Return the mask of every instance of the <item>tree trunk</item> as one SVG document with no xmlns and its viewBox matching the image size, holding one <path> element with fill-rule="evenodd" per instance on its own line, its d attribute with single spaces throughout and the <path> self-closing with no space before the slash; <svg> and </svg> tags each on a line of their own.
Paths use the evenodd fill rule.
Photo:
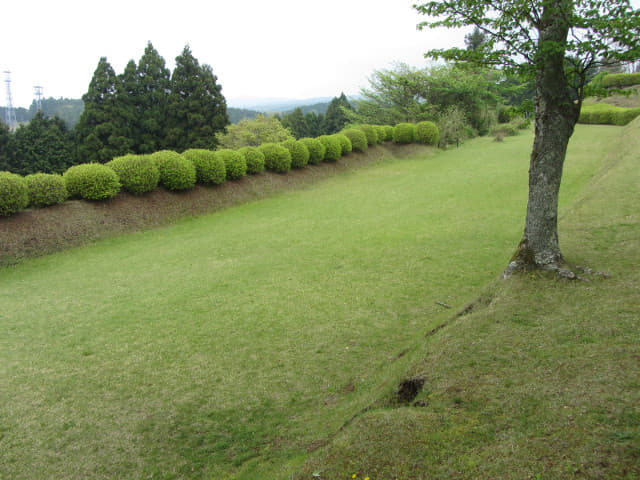
<svg viewBox="0 0 640 480">
<path fill-rule="evenodd" d="M 558 271 L 564 270 L 564 260 L 559 246 L 557 225 L 558 207 L 558 197 L 567 146 L 579 114 L 580 104 L 573 101 L 569 84 L 564 71 L 564 47 L 566 41 L 568 30 L 561 14 L 562 8 L 546 7 L 539 26 L 539 46 L 542 57 L 537 63 L 535 90 L 535 137 L 530 160 L 528 205 L 523 237 L 505 272 L 505 277 L 518 270 L 540 269 Z"/>
</svg>

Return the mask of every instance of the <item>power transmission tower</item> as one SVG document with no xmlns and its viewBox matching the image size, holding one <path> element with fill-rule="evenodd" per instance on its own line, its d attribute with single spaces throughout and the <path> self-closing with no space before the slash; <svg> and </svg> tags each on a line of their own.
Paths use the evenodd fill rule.
<svg viewBox="0 0 640 480">
<path fill-rule="evenodd" d="M 37 111 L 42 111 L 43 86 L 33 86 L 36 98 L 36 105 Z"/>
<path fill-rule="evenodd" d="M 17 122 L 14 108 L 13 108 L 11 92 L 11 71 L 4 71 L 5 76 L 6 90 L 6 96 L 7 104 L 5 112 L 5 122 L 11 131 L 15 131 L 17 127 Z"/>
</svg>

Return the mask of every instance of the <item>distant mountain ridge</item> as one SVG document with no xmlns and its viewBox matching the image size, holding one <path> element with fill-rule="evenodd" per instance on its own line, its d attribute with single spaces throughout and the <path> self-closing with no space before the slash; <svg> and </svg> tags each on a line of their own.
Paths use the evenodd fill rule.
<svg viewBox="0 0 640 480">
<path fill-rule="evenodd" d="M 273 97 L 243 97 L 227 99 L 227 111 L 231 123 L 236 123 L 245 118 L 252 119 L 259 114 L 285 114 L 293 112 L 297 108 L 301 108 L 304 114 L 310 113 L 325 114 L 329 104 L 334 97 L 316 97 L 305 99 L 297 99 Z M 83 110 L 83 100 L 62 98 L 58 99 L 49 98 L 43 100 L 43 110 L 46 116 L 58 116 L 63 119 L 70 129 L 75 126 Z M 35 101 L 30 108 L 15 108 L 18 123 L 27 123 L 36 113 Z M 0 121 L 4 120 L 5 114 L 5 107 L 0 107 Z"/>
<path fill-rule="evenodd" d="M 296 108 L 310 105 L 328 103 L 334 98 L 332 97 L 317 97 L 305 99 L 297 99 L 273 97 L 242 97 L 238 98 L 227 98 L 227 106 L 234 108 L 254 110 L 262 112 L 285 112 L 293 110 Z"/>
</svg>

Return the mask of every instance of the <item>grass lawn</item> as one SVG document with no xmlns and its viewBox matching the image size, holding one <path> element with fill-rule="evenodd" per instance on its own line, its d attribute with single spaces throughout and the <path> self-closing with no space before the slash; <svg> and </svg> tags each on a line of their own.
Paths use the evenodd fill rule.
<svg viewBox="0 0 640 480">
<path fill-rule="evenodd" d="M 527 424 L 528 412 L 539 413 L 558 432 L 570 422 L 546 413 L 548 395 L 573 391 L 544 385 L 516 421 L 512 409 L 498 415 L 500 405 L 522 405 L 522 389 L 559 369 L 560 351 L 539 349 L 538 337 L 523 354 L 515 345 L 488 354 L 470 338 L 493 339 L 491 308 L 502 308 L 511 329 L 495 333 L 495 339 L 518 341 L 512 329 L 545 337 L 548 322 L 563 330 L 567 352 L 581 352 L 574 344 L 591 329 L 574 319 L 576 309 L 602 327 L 590 334 L 599 355 L 616 332 L 637 344 L 630 288 L 638 287 L 638 277 L 628 280 L 630 265 L 637 264 L 637 211 L 627 207 L 637 170 L 627 167 L 625 174 L 606 154 L 626 130 L 618 127 L 579 126 L 572 140 L 561 194 L 563 246 L 570 260 L 589 261 L 594 268 L 612 270 L 613 279 L 586 284 L 566 284 L 540 279 L 485 286 L 500 274 L 520 237 L 524 219 L 530 134 L 507 138 L 502 144 L 482 137 L 452 150 L 383 163 L 306 188 L 201 217 L 182 220 L 166 228 L 123 236 L 0 269 L 0 479 L 57 478 L 309 478 L 320 469 L 324 479 L 350 478 L 353 473 L 371 474 L 371 479 L 427 478 L 424 467 L 439 455 L 451 469 L 439 471 L 445 477 L 488 461 L 490 451 L 482 450 L 452 463 L 445 450 L 453 446 L 497 444 L 512 423 L 523 424 L 504 444 L 502 478 L 521 478 L 527 467 L 510 468 L 508 448 L 525 449 L 528 435 L 535 431 L 542 445 L 547 430 Z M 452 313 L 435 302 L 445 303 L 459 310 L 487 287 L 494 302 L 484 311 L 485 325 L 460 320 L 425 341 L 425 333 L 448 319 Z M 390 408 L 385 402 L 403 376 L 418 374 L 429 380 L 419 400 L 433 408 Z M 603 325 L 597 312 L 614 316 L 607 302 L 600 310 L 574 303 L 575 298 L 599 298 L 605 288 L 610 302 L 619 304 L 621 324 Z M 499 371 L 515 363 L 530 375 L 511 379 L 511 387 L 492 397 Z M 610 431 L 624 455 L 629 442 L 637 442 L 638 425 Z M 626 185 L 619 202 L 631 213 L 622 218 L 611 189 Z M 551 323 L 543 305 L 564 305 L 562 314 Z M 483 386 L 477 393 L 458 383 L 470 376 Z M 436 422 L 451 428 L 434 440 L 430 427 Z M 488 413 L 502 422 L 491 432 L 482 421 Z M 610 176 L 600 174 L 601 189 L 592 179 L 603 167 L 608 160 Z M 639 410 L 627 407 L 624 419 L 634 422 Z M 591 419 L 614 415 L 603 406 Z M 626 239 L 628 252 L 617 255 L 618 243 Z M 579 365 L 565 368 L 567 377 L 574 377 Z M 541 474 L 546 456 L 535 460 Z M 622 402 L 637 398 L 637 387 Z M 411 427 L 427 437 L 413 437 Z M 582 409 L 590 397 L 580 396 Z M 515 313 L 509 302 L 522 305 Z"/>
<path fill-rule="evenodd" d="M 640 263 L 640 229 L 638 156 L 640 123 L 636 121 L 618 138 L 607 157 L 598 155 L 599 173 L 561 209 L 560 229 L 564 251 L 572 262 L 608 272 L 611 278 L 595 275 L 587 282 L 570 282 L 539 274 L 524 275 L 507 281 L 495 280 L 483 288 L 474 313 L 455 318 L 434 335 L 423 338 L 411 357 L 406 371 L 396 380 L 421 378 L 425 385 L 409 406 L 395 404 L 393 388 L 334 438 L 333 442 L 313 458 L 296 478 L 310 478 L 312 472 L 321 472 L 321 479 L 347 478 L 347 472 L 373 480 L 384 479 L 613 479 L 640 479 Z M 590 143 L 573 140 L 569 160 L 586 153 Z M 584 183 L 570 172 L 566 186 L 577 180 L 570 189 Z M 578 129 L 579 136 L 589 131 L 599 136 L 601 131 Z"/>
</svg>

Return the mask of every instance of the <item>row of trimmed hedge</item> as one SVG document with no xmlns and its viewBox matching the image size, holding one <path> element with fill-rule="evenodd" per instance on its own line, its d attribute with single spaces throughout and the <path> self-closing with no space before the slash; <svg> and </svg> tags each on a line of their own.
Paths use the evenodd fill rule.
<svg viewBox="0 0 640 480">
<path fill-rule="evenodd" d="M 626 125 L 640 115 L 640 108 L 626 108 L 603 103 L 599 104 L 583 105 L 581 111 L 578 123 L 587 124 L 596 124 L 615 125 L 622 126 Z"/>
<path fill-rule="evenodd" d="M 112 198 L 122 191 L 138 196 L 152 191 L 160 185 L 167 189 L 177 191 L 193 188 L 196 183 L 207 185 L 218 185 L 226 181 L 239 179 L 248 174 L 256 175 L 266 170 L 283 174 L 294 168 L 302 168 L 309 164 L 316 165 L 322 162 L 336 162 L 341 157 L 352 152 L 363 152 L 370 146 L 387 141 L 403 144 L 416 142 L 436 146 L 439 139 L 438 127 L 432 122 L 421 122 L 417 124 L 402 123 L 395 126 L 359 125 L 348 128 L 337 134 L 286 141 L 282 143 L 267 143 L 257 147 L 244 147 L 238 150 L 225 149 L 214 151 L 202 149 L 190 149 L 181 154 L 173 151 L 161 151 L 146 155 L 130 154 L 118 157 L 105 164 L 90 163 L 72 166 L 62 175 L 39 173 L 25 177 L 7 172 L 0 172 L 0 216 L 7 216 L 31 206 L 38 208 L 62 203 L 68 198 L 77 198 L 96 201 Z"/>
<path fill-rule="evenodd" d="M 636 85 L 640 85 L 640 73 L 618 73 L 616 74 L 608 74 L 602 78 L 601 85 L 605 88 L 619 88 Z"/>
</svg>

